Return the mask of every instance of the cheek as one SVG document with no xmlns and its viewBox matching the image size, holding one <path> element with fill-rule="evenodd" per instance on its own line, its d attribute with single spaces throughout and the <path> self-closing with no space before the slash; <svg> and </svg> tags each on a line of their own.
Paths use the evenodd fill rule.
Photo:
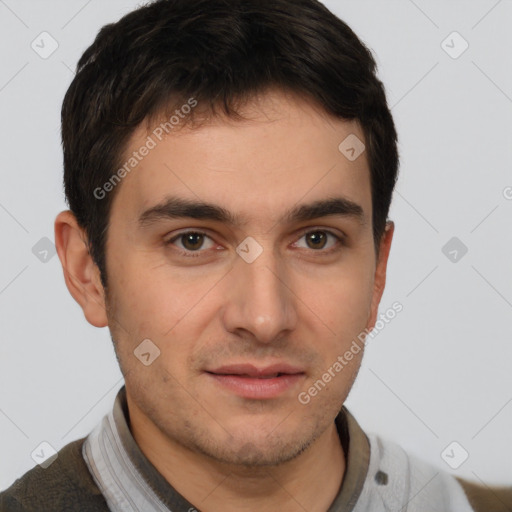
<svg viewBox="0 0 512 512">
<path fill-rule="evenodd" d="M 328 279 L 314 282 L 310 281 L 308 286 L 309 290 L 305 296 L 305 302 L 313 312 L 318 315 L 318 320 L 330 327 L 337 340 L 345 340 L 349 337 L 355 335 L 366 327 L 372 299 L 373 282 L 367 268 L 352 266 L 337 272 L 332 272 Z"/>
<path fill-rule="evenodd" d="M 194 306 L 199 300 L 203 286 L 184 278 L 185 272 L 180 275 L 176 273 L 170 274 L 165 263 L 150 261 L 146 259 L 133 257 L 125 260 L 115 268 L 112 281 L 115 285 L 118 312 L 126 323 L 131 327 L 130 332 L 138 332 L 140 335 L 150 337 L 150 335 L 162 337 L 172 329 Z"/>
</svg>

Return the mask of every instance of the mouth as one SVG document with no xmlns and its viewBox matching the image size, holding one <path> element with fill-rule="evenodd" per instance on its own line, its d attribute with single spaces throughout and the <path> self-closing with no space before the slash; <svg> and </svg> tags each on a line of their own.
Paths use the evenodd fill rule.
<svg viewBox="0 0 512 512">
<path fill-rule="evenodd" d="M 251 364 L 241 364 L 225 366 L 210 370 L 204 372 L 220 387 L 227 391 L 249 399 L 266 399 L 275 398 L 292 389 L 305 378 L 306 374 L 304 370 L 300 368 L 286 364 L 279 363 L 269 366 L 259 368 Z"/>
</svg>

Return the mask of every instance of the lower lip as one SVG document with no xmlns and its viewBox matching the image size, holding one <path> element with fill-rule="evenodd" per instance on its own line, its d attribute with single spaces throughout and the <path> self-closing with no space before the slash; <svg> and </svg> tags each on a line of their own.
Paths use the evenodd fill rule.
<svg viewBox="0 0 512 512">
<path fill-rule="evenodd" d="M 305 376 L 304 374 L 287 374 L 277 377 L 264 379 L 234 375 L 226 375 L 206 373 L 211 377 L 219 384 L 237 394 L 245 398 L 256 399 L 265 399 L 274 398 L 297 385 Z"/>
</svg>

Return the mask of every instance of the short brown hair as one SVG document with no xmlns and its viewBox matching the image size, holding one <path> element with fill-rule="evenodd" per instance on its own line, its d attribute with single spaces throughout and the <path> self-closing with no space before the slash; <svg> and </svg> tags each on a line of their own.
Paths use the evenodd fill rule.
<svg viewBox="0 0 512 512">
<path fill-rule="evenodd" d="M 357 119 L 362 126 L 370 169 L 373 212 L 373 234 L 377 255 L 381 237 L 384 232 L 399 165 L 396 130 L 386 99 L 384 87 L 376 75 L 376 63 L 370 51 L 348 26 L 317 0 L 158 0 L 130 12 L 117 22 L 104 26 L 78 62 L 76 75 L 65 96 L 62 107 L 62 138 L 64 157 L 64 187 L 69 208 L 87 234 L 90 254 L 100 271 L 102 282 L 106 289 L 105 248 L 111 203 L 120 186 L 99 201 L 93 191 L 106 183 L 120 165 L 122 156 L 132 134 L 140 123 L 165 110 L 181 105 L 193 98 L 205 109 L 215 113 L 218 106 L 230 117 L 237 117 L 237 105 L 272 87 L 290 91 L 312 99 L 328 113 L 343 119 Z M 192 122 L 193 112 L 184 121 Z"/>
</svg>

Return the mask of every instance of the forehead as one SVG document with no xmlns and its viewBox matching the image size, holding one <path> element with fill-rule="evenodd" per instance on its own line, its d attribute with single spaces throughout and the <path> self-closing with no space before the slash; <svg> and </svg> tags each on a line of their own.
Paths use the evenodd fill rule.
<svg viewBox="0 0 512 512">
<path fill-rule="evenodd" d="M 323 198 L 343 196 L 362 207 L 366 218 L 371 217 L 371 194 L 368 161 L 365 151 L 356 159 L 351 161 L 340 149 L 340 144 L 355 137 L 363 143 L 364 135 L 357 121 L 341 120 L 328 115 L 316 105 L 296 97 L 274 91 L 247 104 L 242 113 L 247 120 L 240 121 L 221 116 L 213 118 L 199 127 L 183 126 L 166 134 L 157 123 L 148 129 L 144 122 L 134 133 L 123 157 L 125 163 L 134 158 L 138 161 L 121 182 L 111 209 L 112 222 L 116 219 L 135 222 L 144 211 L 162 202 L 169 196 L 220 205 L 244 221 L 245 226 L 253 220 L 271 222 L 301 203 L 308 204 Z M 151 149 L 141 151 L 145 146 Z"/>
</svg>

